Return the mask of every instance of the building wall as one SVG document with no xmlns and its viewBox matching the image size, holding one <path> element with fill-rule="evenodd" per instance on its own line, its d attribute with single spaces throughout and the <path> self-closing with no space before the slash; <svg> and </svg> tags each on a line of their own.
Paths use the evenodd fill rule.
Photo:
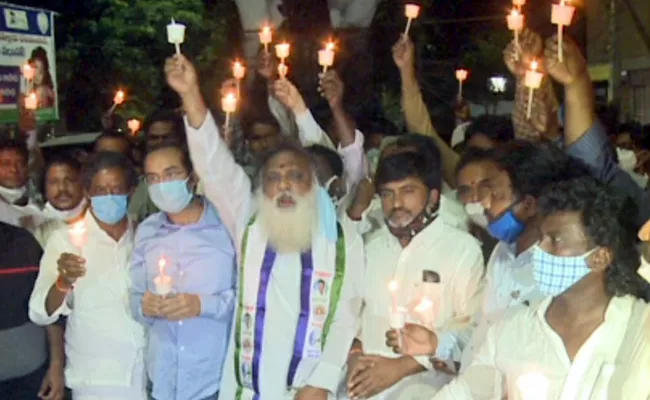
<svg viewBox="0 0 650 400">
<path fill-rule="evenodd" d="M 619 93 L 622 119 L 636 121 L 646 124 L 650 124 L 650 54 L 634 24 L 632 17 L 622 0 L 618 0 L 616 18 L 617 51 L 620 58 L 621 74 Z M 610 39 L 609 0 L 585 0 L 585 12 L 587 20 L 587 53 L 592 79 L 602 87 L 603 82 L 609 81 L 610 89 L 608 96 L 611 102 L 612 65 L 610 65 L 609 48 Z M 630 0 L 646 29 L 650 29 L 650 0 Z"/>
</svg>

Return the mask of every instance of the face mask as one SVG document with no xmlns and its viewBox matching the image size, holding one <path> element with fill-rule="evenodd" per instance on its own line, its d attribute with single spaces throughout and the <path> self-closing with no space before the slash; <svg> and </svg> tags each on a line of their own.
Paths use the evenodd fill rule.
<svg viewBox="0 0 650 400">
<path fill-rule="evenodd" d="M 91 197 L 91 203 L 94 215 L 99 220 L 107 224 L 111 225 L 115 224 L 123 219 L 127 213 L 128 195 L 106 195 L 102 196 L 97 196 Z"/>
<path fill-rule="evenodd" d="M 187 185 L 189 178 L 188 179 L 171 181 L 150 185 L 148 188 L 149 194 L 154 204 L 162 211 L 168 213 L 178 213 L 186 208 L 193 198 L 193 194 L 189 190 Z"/>
<path fill-rule="evenodd" d="M 56 209 L 49 201 L 45 204 L 43 212 L 46 218 L 51 219 L 62 221 L 70 221 L 75 219 L 79 217 L 85 210 L 87 206 L 87 201 L 84 197 L 77 206 L 72 209 L 63 211 Z"/>
<path fill-rule="evenodd" d="M 514 243 L 525 229 L 525 224 L 517 218 L 512 210 L 511 206 L 503 215 L 496 220 L 488 223 L 488 231 L 494 238 L 507 243 Z"/>
<path fill-rule="evenodd" d="M 597 250 L 597 247 L 580 256 L 564 257 L 556 256 L 545 251 L 540 246 L 535 246 L 533 254 L 533 270 L 534 278 L 540 291 L 545 295 L 556 296 L 562 293 L 572 286 L 581 279 L 592 271 L 588 266 L 586 258 Z"/>
<path fill-rule="evenodd" d="M 485 213 L 485 209 L 480 201 L 475 203 L 469 203 L 465 205 L 465 209 L 471 221 L 478 226 L 482 228 L 486 228 L 489 222 Z"/>
<path fill-rule="evenodd" d="M 327 190 L 324 187 L 318 186 L 318 209 L 320 225 L 322 231 L 327 239 L 334 242 L 338 239 L 337 220 L 337 215 L 336 208 Z"/>
<path fill-rule="evenodd" d="M 634 151 L 617 147 L 616 149 L 617 155 L 619 162 L 619 166 L 624 170 L 629 171 L 633 171 L 637 164 L 637 159 L 636 155 Z"/>
<path fill-rule="evenodd" d="M 13 204 L 19 200 L 23 198 L 27 190 L 26 186 L 21 187 L 13 189 L 0 186 L 0 194 L 5 200 L 11 204 Z"/>
<path fill-rule="evenodd" d="M 374 148 L 370 150 L 366 154 L 369 166 L 369 170 L 372 175 L 375 173 L 381 151 L 377 148 Z"/>
<path fill-rule="evenodd" d="M 393 227 L 387 219 L 385 221 L 386 225 L 391 233 L 398 239 L 405 239 L 410 242 L 412 238 L 427 227 L 430 223 L 434 221 L 438 214 L 438 210 L 434 210 L 427 204 L 422 212 L 420 212 L 406 227 Z"/>
</svg>

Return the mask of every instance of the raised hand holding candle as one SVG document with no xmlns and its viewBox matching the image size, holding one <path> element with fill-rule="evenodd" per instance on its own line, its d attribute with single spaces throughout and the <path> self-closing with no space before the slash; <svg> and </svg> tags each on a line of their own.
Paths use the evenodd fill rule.
<svg viewBox="0 0 650 400">
<path fill-rule="evenodd" d="M 458 69 L 456 72 L 456 78 L 459 82 L 459 91 L 458 98 L 461 99 L 463 98 L 463 85 L 464 81 L 468 78 L 469 73 L 470 72 L 464 69 Z"/>
<path fill-rule="evenodd" d="M 526 71 L 525 78 L 525 86 L 529 88 L 529 95 L 527 109 L 527 118 L 530 119 L 531 117 L 534 91 L 540 88 L 542 83 L 543 75 L 542 73 L 537 71 L 538 65 L 538 61 L 532 61 L 530 70 Z"/>
<path fill-rule="evenodd" d="M 407 19 L 407 24 L 404 33 L 404 39 L 408 36 L 412 22 L 413 20 L 418 18 L 420 10 L 420 6 L 413 4 L 406 4 L 405 7 L 405 15 Z"/>
<path fill-rule="evenodd" d="M 122 90 L 118 90 L 115 95 L 113 101 L 113 103 L 108 113 L 110 114 L 110 113 L 114 112 L 118 105 L 120 105 L 124 103 L 125 99 L 125 92 Z"/>
<path fill-rule="evenodd" d="M 260 30 L 259 35 L 260 43 L 264 46 L 264 50 L 266 54 L 270 53 L 268 48 L 270 43 L 272 43 L 272 32 L 271 28 L 267 25 L 266 25 Z"/>
<path fill-rule="evenodd" d="M 521 394 L 521 398 L 524 400 L 548 400 L 549 382 L 548 378 L 539 373 L 528 373 L 520 376 L 517 380 L 517 386 Z"/>
<path fill-rule="evenodd" d="M 133 136 L 134 135 L 139 131 L 139 130 L 141 126 L 141 122 L 137 119 L 131 119 L 127 121 L 127 125 Z"/>
<path fill-rule="evenodd" d="M 161 257 L 158 263 L 159 275 L 154 278 L 154 283 L 156 292 L 158 295 L 165 296 L 172 292 L 172 281 L 171 277 L 165 274 L 166 261 L 164 257 Z"/>
<path fill-rule="evenodd" d="M 513 9 L 507 17 L 507 21 L 508 29 L 514 32 L 515 42 L 516 49 L 519 49 L 519 33 L 523 30 L 524 24 L 524 16 L 517 9 Z"/>
<path fill-rule="evenodd" d="M 168 42 L 175 45 L 176 54 L 180 56 L 180 46 L 184 41 L 186 26 L 175 22 L 174 18 L 172 18 L 171 23 L 167 25 L 167 32 Z"/>
<path fill-rule="evenodd" d="M 38 106 L 38 99 L 36 93 L 32 91 L 25 98 L 25 109 L 30 110 L 36 110 Z"/>
<path fill-rule="evenodd" d="M 570 0 L 560 0 L 560 4 L 552 4 L 552 23 L 558 25 L 558 58 L 560 62 L 563 62 L 563 30 L 565 26 L 570 26 L 575 11 L 575 7 L 568 5 Z"/>
<path fill-rule="evenodd" d="M 319 51 L 318 54 L 319 64 L 322 68 L 322 72 L 325 73 L 327 72 L 328 68 L 332 66 L 334 62 L 334 43 L 330 41 L 326 45 L 325 49 Z"/>
<path fill-rule="evenodd" d="M 77 250 L 80 255 L 82 250 L 85 245 L 87 241 L 87 232 L 84 221 L 81 220 L 69 226 L 68 231 L 69 238 L 71 243 Z"/>
<path fill-rule="evenodd" d="M 290 44 L 285 42 L 284 43 L 278 44 L 275 47 L 276 52 L 276 56 L 280 59 L 282 64 L 289 57 L 290 53 Z"/>
</svg>

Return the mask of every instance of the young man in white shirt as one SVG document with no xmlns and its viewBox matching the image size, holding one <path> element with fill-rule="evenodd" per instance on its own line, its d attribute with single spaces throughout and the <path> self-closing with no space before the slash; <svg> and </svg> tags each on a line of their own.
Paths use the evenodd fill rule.
<svg viewBox="0 0 650 400">
<path fill-rule="evenodd" d="M 204 183 L 206 196 L 215 206 L 235 241 L 240 261 L 238 295 L 234 325 L 219 396 L 225 399 L 271 399 L 324 400 L 333 397 L 338 386 L 349 348 L 356 333 L 361 300 L 359 284 L 363 275 L 363 243 L 355 232 L 337 223 L 335 209 L 326 191 L 318 185 L 309 155 L 299 146 L 289 142 L 277 148 L 260 161 L 261 169 L 258 175 L 258 187 L 253 193 L 252 183 L 242 168 L 234 160 L 202 98 L 195 68 L 184 56 L 178 55 L 167 61 L 165 68 L 169 85 L 181 96 L 186 113 L 186 129 L 191 157 L 197 174 Z M 321 280 L 325 281 L 325 290 L 313 290 Z"/>
<path fill-rule="evenodd" d="M 486 339 L 463 374 L 437 394 L 435 400 L 464 398 L 481 399 L 499 399 L 505 397 L 516 400 L 532 398 L 557 399 L 605 398 L 610 399 L 647 399 L 650 395 L 650 383 L 647 378 L 649 345 L 646 331 L 650 314 L 650 288 L 637 272 L 640 256 L 636 246 L 635 229 L 625 200 L 592 178 L 581 178 L 555 184 L 546 190 L 539 202 L 541 239 L 534 250 L 534 277 L 539 288 L 548 298 L 529 306 L 520 306 L 515 314 L 490 326 Z M 421 329 L 406 327 L 403 346 L 399 346 L 395 336 L 388 338 L 391 345 L 405 348 L 414 353 L 427 352 L 426 339 Z"/>
<path fill-rule="evenodd" d="M 361 332 L 349 359 L 348 396 L 354 399 L 361 398 L 381 400 L 416 399 L 428 399 L 443 385 L 451 380 L 452 375 L 435 369 L 428 357 L 396 356 L 385 343 L 384 333 L 391 329 L 390 317 L 394 307 L 404 307 L 407 319 L 438 330 L 440 339 L 435 352 L 436 365 L 453 368 L 469 338 L 474 315 L 478 307 L 484 266 L 482 254 L 478 243 L 471 235 L 446 224 L 438 215 L 441 184 L 440 160 L 435 160 L 418 153 L 405 152 L 388 156 L 380 159 L 375 178 L 386 224 L 366 241 L 366 277 Z M 389 281 L 396 285 L 392 305 Z M 434 277 L 432 284 L 427 277 Z"/>
<path fill-rule="evenodd" d="M 63 315 L 67 315 L 66 336 L 66 384 L 71 388 L 75 399 L 102 399 L 145 400 L 146 396 L 143 360 L 144 330 L 132 317 L 129 305 L 129 261 L 133 247 L 133 226 L 127 215 L 128 198 L 137 182 L 137 175 L 126 157 L 116 152 L 99 152 L 92 157 L 84 172 L 85 193 L 91 205 L 83 220 L 83 229 L 73 237 L 65 226 L 52 234 L 46 246 L 39 273 L 30 301 L 30 319 L 40 325 L 50 324 Z"/>
</svg>

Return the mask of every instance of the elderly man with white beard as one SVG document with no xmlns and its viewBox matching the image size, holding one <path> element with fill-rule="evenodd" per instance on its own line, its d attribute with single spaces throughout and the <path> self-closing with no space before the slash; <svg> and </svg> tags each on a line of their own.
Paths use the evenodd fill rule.
<svg viewBox="0 0 650 400">
<path fill-rule="evenodd" d="M 237 245 L 239 260 L 238 298 L 220 395 L 223 399 L 279 399 L 318 400 L 332 398 L 342 377 L 351 343 L 357 331 L 361 302 L 360 285 L 364 268 L 363 243 L 355 231 L 344 229 L 337 221 L 333 205 L 326 191 L 319 186 L 309 157 L 302 148 L 291 144 L 284 144 L 261 160 L 257 189 L 252 193 L 252 183 L 242 168 L 236 164 L 201 96 L 195 67 L 185 58 L 179 55 L 167 61 L 165 68 L 168 83 L 181 97 L 186 114 L 186 129 L 191 156 L 196 172 L 204 183 L 206 195 L 216 207 Z"/>
</svg>

